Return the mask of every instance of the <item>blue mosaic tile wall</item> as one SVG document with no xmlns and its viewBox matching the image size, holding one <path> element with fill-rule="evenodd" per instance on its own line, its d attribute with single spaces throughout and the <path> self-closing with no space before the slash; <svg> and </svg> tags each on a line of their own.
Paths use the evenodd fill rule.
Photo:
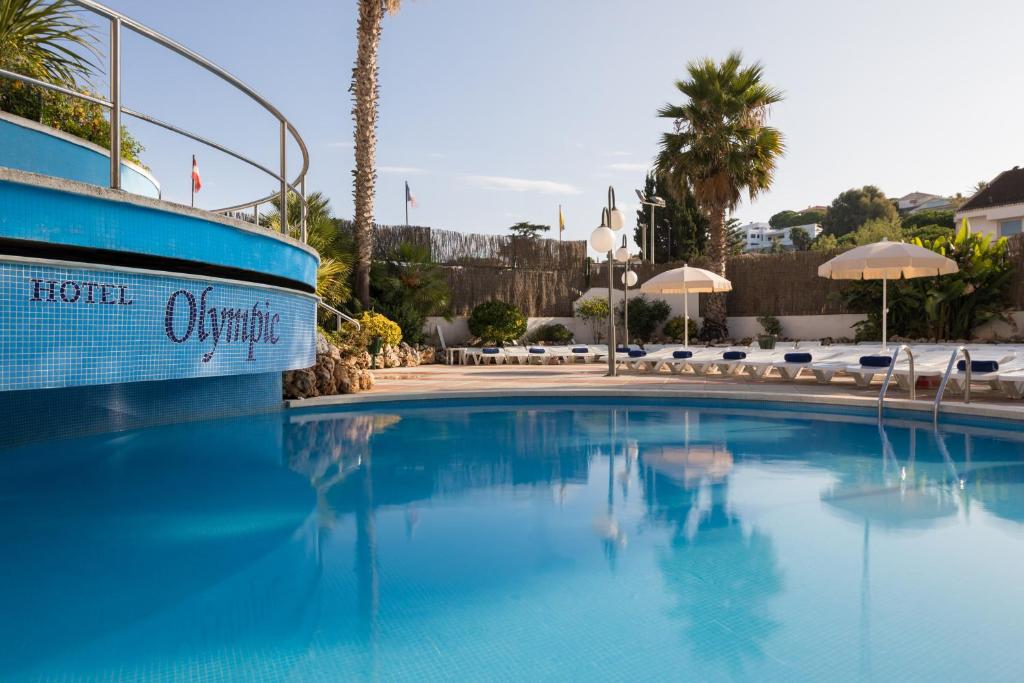
<svg viewBox="0 0 1024 683">
<path fill-rule="evenodd" d="M 136 205 L 132 203 L 4 180 L 0 181 L 0 237 L 38 241 L 183 259 L 271 274 L 315 286 L 318 256 L 297 244 L 279 239 L 271 231 L 263 229 L 246 229 L 195 216 Z"/>
<path fill-rule="evenodd" d="M 218 281 L 110 269 L 0 260 L 0 391 L 24 390 L 215 376 L 267 373 L 312 366 L 315 358 L 315 298 L 285 290 Z"/>
<path fill-rule="evenodd" d="M 261 374 L 215 377 L 9 392 L 0 392 L 0 448 L 8 448 L 27 443 L 207 419 L 213 419 L 267 412 L 282 409 L 282 375 L 278 372 Z"/>
</svg>

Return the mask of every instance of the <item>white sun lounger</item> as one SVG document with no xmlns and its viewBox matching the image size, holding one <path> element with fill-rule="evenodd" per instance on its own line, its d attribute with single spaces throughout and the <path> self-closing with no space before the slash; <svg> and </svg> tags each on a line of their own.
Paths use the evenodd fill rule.
<svg viewBox="0 0 1024 683">
<path fill-rule="evenodd" d="M 1018 369 L 1006 371 L 1000 371 L 997 375 L 996 381 L 1000 389 L 1008 398 L 1015 399 L 1019 399 L 1024 398 L 1024 369 L 1018 368 Z"/>
<path fill-rule="evenodd" d="M 972 371 L 971 384 L 980 383 L 988 384 L 993 390 L 1002 390 L 1008 397 L 1019 398 L 1010 394 L 1014 391 L 1013 377 L 1019 372 L 1024 372 L 1024 356 L 1015 354 L 1011 359 L 996 360 L 1000 367 L 992 372 L 984 372 Z M 951 374 L 947 386 L 947 390 L 957 393 L 963 393 L 966 382 L 966 373 L 955 369 Z M 978 356 L 980 352 L 975 351 L 972 360 L 975 364 L 980 360 L 991 360 Z M 1005 375 L 1008 379 L 1005 386 L 1002 380 Z"/>
<path fill-rule="evenodd" d="M 973 363 L 993 361 L 999 364 L 999 369 L 991 373 L 972 373 L 972 382 L 986 382 L 994 389 L 999 389 L 997 378 L 1000 373 L 1024 367 L 1024 359 L 1019 360 L 1014 352 L 991 345 L 987 348 L 971 349 Z M 926 378 L 942 378 L 946 373 L 952 351 L 946 348 L 938 351 L 929 351 L 927 356 L 922 356 L 923 360 L 915 363 L 915 379 Z M 958 393 L 963 391 L 963 385 L 966 379 L 965 373 L 954 369 L 946 389 Z M 899 387 L 904 390 L 909 390 L 909 367 L 900 364 L 894 371 Z"/>
<path fill-rule="evenodd" d="M 627 367 L 632 370 L 638 370 L 644 372 L 652 372 L 661 367 L 661 362 L 675 359 L 673 355 L 675 351 L 681 351 L 686 350 L 681 346 L 668 346 L 656 350 L 650 351 L 645 355 L 640 357 L 630 357 L 626 363 Z"/>
<path fill-rule="evenodd" d="M 784 352 L 781 358 L 776 359 L 756 360 L 748 361 L 744 367 L 744 371 L 753 378 L 764 378 L 773 370 L 778 371 L 780 377 L 786 381 L 795 381 L 803 371 L 810 369 L 813 362 L 823 362 L 834 358 L 844 352 L 839 350 L 823 348 L 819 345 L 808 349 L 800 348 Z M 785 356 L 794 353 L 811 353 L 811 360 L 802 362 L 786 361 Z"/>
<path fill-rule="evenodd" d="M 688 367 L 696 374 L 708 374 L 711 370 L 716 368 L 718 363 L 723 362 L 729 362 L 724 359 L 724 354 L 734 352 L 750 353 L 753 351 L 748 347 L 729 347 L 727 348 L 718 348 L 712 349 L 713 353 L 707 356 L 696 357 L 689 359 Z"/>
<path fill-rule="evenodd" d="M 829 358 L 820 360 L 814 360 L 809 364 L 809 368 L 819 383 L 828 385 L 837 373 L 845 372 L 853 363 L 859 363 L 859 359 L 866 355 L 873 355 L 863 348 L 857 349 L 848 347 L 844 350 L 840 350 L 836 355 Z M 887 372 L 887 368 L 881 368 L 882 371 Z"/>
<path fill-rule="evenodd" d="M 780 348 L 782 349 L 758 350 L 748 351 L 743 359 L 726 360 L 723 358 L 713 363 L 713 366 L 723 375 L 730 376 L 742 373 L 749 364 L 759 362 L 771 362 L 782 359 L 785 353 L 791 352 L 791 348 Z"/>
<path fill-rule="evenodd" d="M 694 360 L 701 360 L 706 357 L 711 358 L 717 357 L 716 354 L 720 353 L 720 349 L 703 347 L 690 348 L 681 348 L 675 349 L 670 353 L 663 357 L 657 358 L 650 368 L 651 373 L 660 373 L 663 368 L 667 368 L 671 374 L 680 374 L 690 368 L 690 362 Z M 687 351 L 691 352 L 692 356 L 688 358 L 677 358 L 674 351 Z"/>
</svg>

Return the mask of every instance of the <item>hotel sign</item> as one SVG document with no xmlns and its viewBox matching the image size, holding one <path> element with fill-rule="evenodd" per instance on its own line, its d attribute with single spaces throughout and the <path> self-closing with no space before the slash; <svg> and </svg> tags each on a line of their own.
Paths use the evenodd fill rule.
<svg viewBox="0 0 1024 683">
<path fill-rule="evenodd" d="M 142 273 L 0 261 L 0 306 L 11 324 L 0 326 L 0 391 L 279 371 L 312 366 L 315 353 L 315 298 L 298 292 L 241 283 Z"/>
</svg>

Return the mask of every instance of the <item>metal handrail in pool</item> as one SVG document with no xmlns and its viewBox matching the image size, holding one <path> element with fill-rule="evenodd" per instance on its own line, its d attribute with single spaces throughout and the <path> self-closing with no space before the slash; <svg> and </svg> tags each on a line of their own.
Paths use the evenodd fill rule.
<svg viewBox="0 0 1024 683">
<path fill-rule="evenodd" d="M 901 345 L 897 347 L 892 356 L 888 371 L 879 394 L 877 411 L 878 413 L 878 421 L 881 422 L 883 417 L 883 408 L 886 395 L 900 352 L 905 351 L 907 355 L 909 364 L 910 400 L 916 400 L 916 380 L 914 360 L 912 349 L 906 345 Z"/>
<path fill-rule="evenodd" d="M 267 174 L 279 183 L 279 190 L 256 199 L 214 210 L 215 213 L 229 214 L 244 209 L 252 209 L 255 223 L 259 224 L 259 206 L 277 199 L 280 206 L 280 232 L 288 234 L 287 199 L 289 190 L 301 199 L 300 237 L 304 244 L 307 240 L 305 179 L 309 166 L 308 148 L 294 126 L 276 107 L 250 87 L 224 69 L 164 35 L 118 12 L 91 0 L 71 0 L 69 1 L 108 20 L 110 24 L 108 64 L 109 82 L 109 100 L 79 92 L 72 89 L 6 70 L 0 68 L 0 77 L 21 82 L 84 100 L 102 106 L 110 111 L 110 158 L 109 187 L 121 190 L 121 143 L 120 134 L 122 113 L 191 139 L 235 158 Z M 232 149 L 172 124 L 123 106 L 121 99 L 121 31 L 123 27 L 176 53 L 203 68 L 248 96 L 279 121 L 279 168 L 277 172 Z M 302 167 L 294 181 L 287 182 L 286 144 L 290 133 L 302 155 Z"/>
<path fill-rule="evenodd" d="M 963 401 L 966 405 L 970 403 L 970 398 L 972 375 L 972 363 L 970 351 L 966 346 L 961 346 L 952 352 L 947 368 L 939 385 L 933 407 L 933 423 L 937 424 L 941 401 L 942 401 L 945 389 L 953 371 L 958 357 L 962 354 L 965 360 L 965 373 L 964 396 Z"/>
</svg>

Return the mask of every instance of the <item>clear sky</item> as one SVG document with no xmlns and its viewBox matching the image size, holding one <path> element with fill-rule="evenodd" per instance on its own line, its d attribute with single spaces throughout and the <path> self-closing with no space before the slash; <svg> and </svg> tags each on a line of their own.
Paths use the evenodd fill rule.
<svg viewBox="0 0 1024 683">
<path fill-rule="evenodd" d="M 764 63 L 768 81 L 786 92 L 786 100 L 772 110 L 771 123 L 783 131 L 788 145 L 771 192 L 735 213 L 742 220 L 765 220 L 776 211 L 829 203 L 842 189 L 871 183 L 894 197 L 915 190 L 945 194 L 968 191 L 974 183 L 1024 161 L 1021 31 L 1024 3 L 994 0 L 964 1 L 870 0 L 853 4 L 817 0 L 695 3 L 682 0 L 406 0 L 399 15 L 386 18 L 381 49 L 377 216 L 382 223 L 404 223 L 403 182 L 408 180 L 420 206 L 411 212 L 411 223 L 468 231 L 498 233 L 520 219 L 556 225 L 558 203 L 565 207 L 568 238 L 585 239 L 599 220 L 607 185 L 613 184 L 625 209 L 636 210 L 635 196 L 667 122 L 654 116 L 661 104 L 682 99 L 672 85 L 689 60 L 705 56 L 721 58 L 732 48 Z M 228 69 L 280 107 L 304 136 L 312 157 L 308 188 L 328 194 L 338 216 L 352 216 L 350 83 L 355 47 L 356 0 L 174 0 L 108 0 L 110 5 L 185 44 Z M 182 124 L 276 166 L 276 128 L 268 117 L 203 72 L 128 35 L 124 45 L 125 105 Z M 166 199 L 188 202 L 190 154 L 197 153 L 205 184 L 196 204 L 210 209 L 271 191 L 273 185 L 229 158 L 134 121 L 130 125 L 148 148 L 143 158 L 162 182 Z"/>
</svg>

